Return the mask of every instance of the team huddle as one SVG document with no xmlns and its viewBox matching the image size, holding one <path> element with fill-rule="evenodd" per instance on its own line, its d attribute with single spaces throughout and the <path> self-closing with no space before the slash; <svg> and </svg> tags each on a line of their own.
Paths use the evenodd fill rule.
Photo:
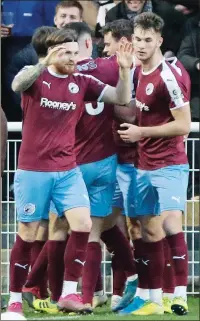
<svg viewBox="0 0 200 321">
<path fill-rule="evenodd" d="M 105 43 L 111 57 L 92 59 L 92 38 L 90 28 L 83 22 L 71 23 L 62 30 L 50 27 L 41 27 L 33 35 L 33 44 L 40 60 L 37 65 L 24 67 L 15 77 L 11 88 L 22 96 L 23 124 L 22 139 L 14 185 L 18 222 L 18 233 L 10 258 L 10 298 L 7 311 L 23 314 L 22 295 L 35 310 L 51 313 L 67 312 L 92 313 L 95 307 L 100 306 L 107 301 L 101 281 L 102 241 L 112 255 L 114 284 L 117 280 L 119 270 L 124 276 L 124 287 L 112 294 L 111 310 L 121 315 L 148 315 L 170 313 L 181 315 L 188 313 L 187 296 L 188 255 L 182 227 L 182 216 L 185 208 L 189 171 L 189 167 L 184 145 L 184 137 L 190 133 L 190 80 L 186 71 L 176 57 L 166 60 L 161 53 L 163 21 L 158 15 L 148 12 L 136 16 L 133 26 L 130 21 L 120 20 L 107 24 L 103 30 Z M 122 34 L 113 48 L 111 38 L 115 38 L 118 28 Z M 81 277 L 81 295 L 76 291 Z M 131 233 L 127 236 L 126 219 Z M 50 298 L 47 292 L 47 284 L 50 291 Z M 130 237 L 133 242 L 133 249 L 130 244 Z"/>
</svg>

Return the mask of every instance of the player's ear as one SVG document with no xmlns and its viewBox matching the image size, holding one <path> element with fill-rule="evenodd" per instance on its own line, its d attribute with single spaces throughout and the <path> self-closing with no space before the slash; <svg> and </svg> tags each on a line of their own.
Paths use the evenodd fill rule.
<svg viewBox="0 0 200 321">
<path fill-rule="evenodd" d="M 126 37 L 123 36 L 120 40 L 121 44 L 124 44 L 128 42 L 126 41 L 128 41 Z"/>
<path fill-rule="evenodd" d="M 49 47 L 47 50 L 47 55 L 49 53 L 52 48 L 53 50 L 53 46 Z"/>
<path fill-rule="evenodd" d="M 161 37 L 160 37 L 158 43 L 158 45 L 160 48 L 163 42 L 163 38 Z"/>
<path fill-rule="evenodd" d="M 86 39 L 85 41 L 85 45 L 87 49 L 89 48 L 90 44 L 89 43 L 89 39 Z"/>
<path fill-rule="evenodd" d="M 54 25 L 56 25 L 56 20 L 57 22 L 56 14 L 54 17 Z"/>
</svg>

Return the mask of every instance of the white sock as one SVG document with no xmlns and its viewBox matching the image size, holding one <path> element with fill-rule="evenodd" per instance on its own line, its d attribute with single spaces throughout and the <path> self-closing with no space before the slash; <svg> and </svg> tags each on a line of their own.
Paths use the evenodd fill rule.
<svg viewBox="0 0 200 321">
<path fill-rule="evenodd" d="M 70 281 L 64 281 L 63 283 L 63 287 L 61 297 L 64 297 L 70 294 L 76 294 L 77 292 L 77 288 L 78 282 Z"/>
<path fill-rule="evenodd" d="M 150 289 L 150 300 L 153 302 L 158 304 L 162 306 L 162 289 L 160 288 L 158 289 Z"/>
<path fill-rule="evenodd" d="M 144 300 L 149 300 L 150 296 L 149 289 L 147 289 L 137 288 L 136 292 L 135 297 L 137 296 Z"/>
<path fill-rule="evenodd" d="M 103 290 L 99 290 L 101 291 L 94 292 L 94 296 L 102 296 L 104 294 Z"/>
<path fill-rule="evenodd" d="M 10 292 L 10 297 L 8 305 L 9 305 L 13 303 L 19 302 L 22 303 L 22 293 L 20 292 L 21 293 L 17 292 Z"/>
<path fill-rule="evenodd" d="M 174 297 L 181 297 L 185 300 L 187 301 L 187 287 L 185 286 L 176 286 L 175 289 L 174 293 Z"/>
<path fill-rule="evenodd" d="M 134 281 L 138 278 L 138 274 L 133 275 L 128 277 L 127 278 L 128 283 L 130 281 Z"/>
<path fill-rule="evenodd" d="M 163 297 L 166 297 L 170 299 L 171 301 L 174 297 L 174 293 L 163 293 Z"/>
</svg>

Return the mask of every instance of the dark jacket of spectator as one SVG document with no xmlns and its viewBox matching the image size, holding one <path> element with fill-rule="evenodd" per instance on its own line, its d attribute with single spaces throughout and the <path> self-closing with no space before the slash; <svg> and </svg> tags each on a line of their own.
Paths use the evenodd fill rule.
<svg viewBox="0 0 200 321">
<path fill-rule="evenodd" d="M 6 81 L 3 85 L 2 96 L 2 104 L 4 107 L 5 105 L 4 110 L 9 121 L 20 121 L 22 120 L 22 116 L 20 103 L 21 99 L 20 96 L 13 92 L 11 88 L 11 84 L 16 74 L 26 65 L 33 65 L 37 63 L 38 59 L 37 55 L 33 47 L 32 48 L 32 44 L 27 44 L 24 48 L 20 50 L 14 55 L 4 71 L 6 74 L 6 78 L 5 76 Z"/>
<path fill-rule="evenodd" d="M 162 0 L 163 1 L 157 0 L 152 0 L 152 11 L 162 17 L 165 23 L 165 26 L 163 30 L 163 35 L 164 39 L 162 47 L 163 54 L 167 51 L 171 51 L 176 55 L 178 51 L 180 46 L 181 41 L 183 37 L 184 26 L 186 19 L 184 15 L 176 10 L 174 8 L 171 4 L 166 1 Z M 126 6 L 123 0 L 116 6 L 107 12 L 106 18 L 106 22 L 109 22 L 120 19 L 128 19 Z"/>
<path fill-rule="evenodd" d="M 12 0 L 14 1 L 4 0 L 2 6 L 3 12 L 14 12 L 14 25 L 12 29 L 10 37 L 2 38 L 2 100 L 2 104 L 8 121 L 21 121 L 21 109 L 19 103 L 19 98 L 11 89 L 11 84 L 14 77 L 19 69 L 17 66 L 21 66 L 21 61 L 26 61 L 26 52 L 30 50 L 29 46 L 33 34 L 36 28 L 45 25 L 54 26 L 54 20 L 55 8 L 59 0 L 37 1 L 39 0 L 31 1 L 26 1 Z"/>
<path fill-rule="evenodd" d="M 200 63 L 200 45 L 199 47 L 200 41 L 200 14 L 194 18 L 189 19 L 186 25 L 186 34 L 182 42 L 178 55 L 179 60 L 180 60 L 189 73 L 191 78 L 191 103 L 192 121 L 200 121 L 200 86 L 199 82 L 200 76 L 200 70 L 197 69 L 197 64 Z"/>
</svg>

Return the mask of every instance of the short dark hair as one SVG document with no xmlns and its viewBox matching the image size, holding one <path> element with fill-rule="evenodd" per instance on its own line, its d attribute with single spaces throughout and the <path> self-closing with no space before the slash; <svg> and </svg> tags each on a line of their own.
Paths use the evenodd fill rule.
<svg viewBox="0 0 200 321">
<path fill-rule="evenodd" d="M 47 51 L 48 49 L 46 45 L 46 41 L 48 36 L 52 33 L 58 29 L 54 27 L 44 26 L 43 26 L 38 28 L 37 28 L 34 33 L 32 37 L 32 45 L 36 52 L 39 58 L 40 57 L 44 57 L 47 55 Z"/>
<path fill-rule="evenodd" d="M 77 35 L 74 30 L 68 29 L 57 29 L 56 31 L 50 34 L 46 40 L 46 44 L 47 48 L 48 48 L 65 43 L 70 42 L 77 42 Z"/>
<path fill-rule="evenodd" d="M 163 29 L 164 25 L 164 21 L 161 17 L 154 13 L 150 12 L 145 12 L 136 16 L 134 20 L 134 28 L 139 27 L 140 27 L 145 30 L 152 29 L 156 32 L 162 34 Z"/>
<path fill-rule="evenodd" d="M 126 37 L 130 42 L 132 40 L 133 28 L 133 23 L 130 21 L 125 19 L 122 19 L 118 20 L 114 20 L 116 21 L 106 23 L 102 30 L 103 34 L 104 35 L 110 32 L 111 32 L 113 37 L 117 40 L 119 41 L 122 37 Z"/>
<path fill-rule="evenodd" d="M 70 0 L 66 1 L 60 1 L 57 5 L 55 11 L 56 14 L 58 12 L 59 8 L 69 8 L 74 7 L 78 8 L 80 13 L 80 17 L 82 18 L 83 14 L 83 7 L 79 1 L 75 0 Z"/>
<path fill-rule="evenodd" d="M 79 39 L 82 35 L 86 34 L 90 34 L 88 35 L 92 36 L 92 31 L 89 27 L 85 22 L 72 22 L 68 24 L 63 28 L 68 29 L 70 29 L 75 31 Z"/>
</svg>

